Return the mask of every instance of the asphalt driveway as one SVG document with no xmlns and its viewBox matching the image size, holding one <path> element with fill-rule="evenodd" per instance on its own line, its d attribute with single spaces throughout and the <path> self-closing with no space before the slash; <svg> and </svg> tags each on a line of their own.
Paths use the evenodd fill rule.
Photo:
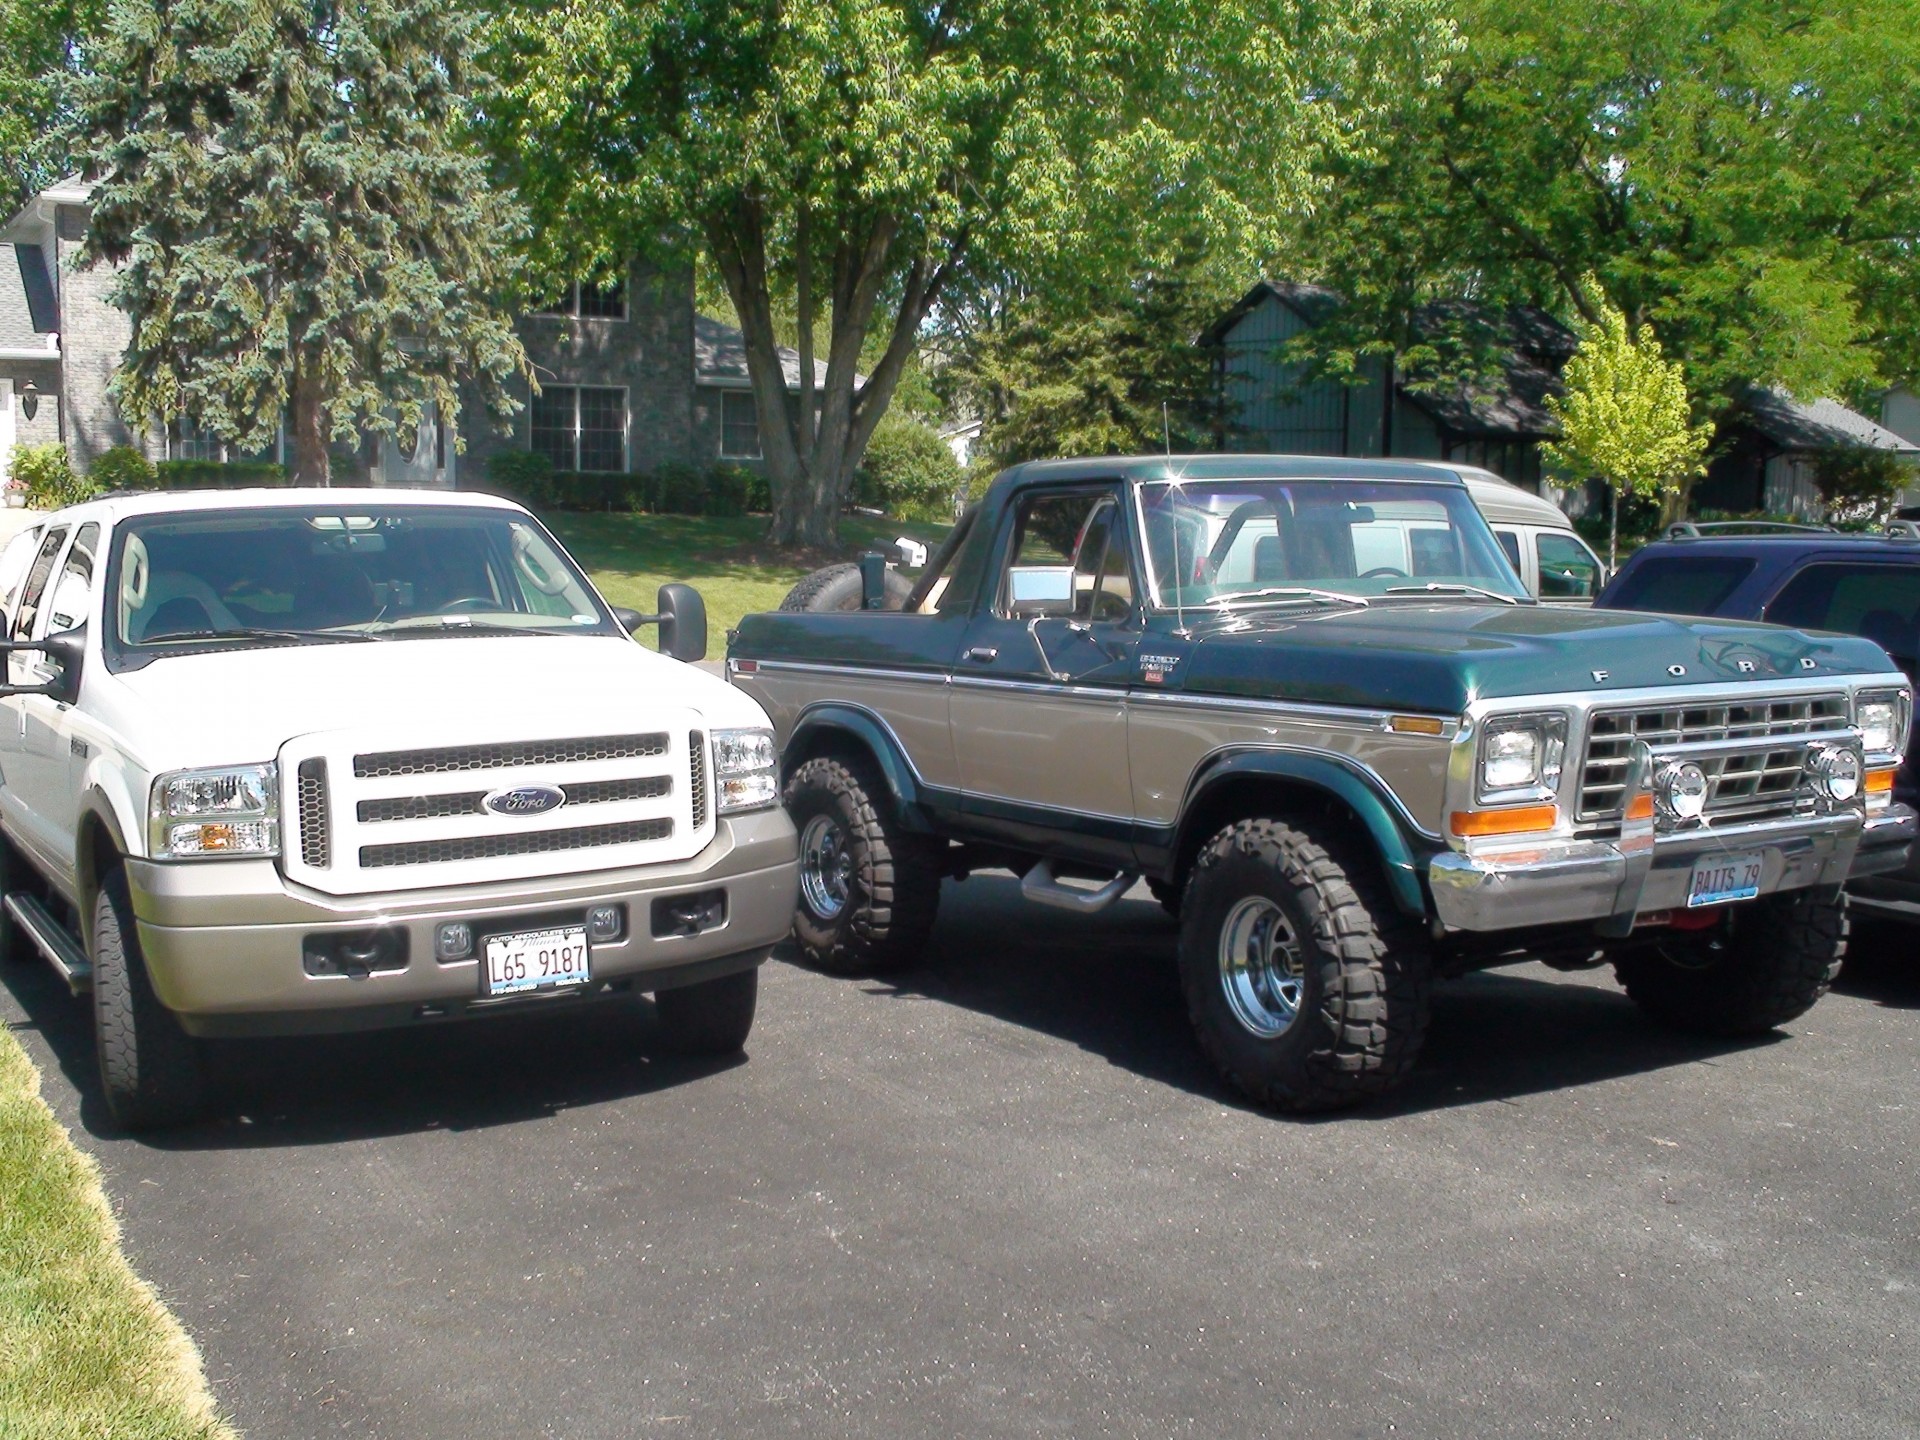
<svg viewBox="0 0 1920 1440">
<path fill-rule="evenodd" d="M 1906 1436 L 1920 1432 L 1920 947 L 1897 932 L 1868 937 L 1878 955 L 1785 1036 L 1737 1047 L 1674 1038 L 1648 1027 L 1606 977 L 1524 968 L 1445 985 L 1421 1071 L 1390 1104 L 1328 1121 L 1286 1122 L 1242 1107 L 1215 1082 L 1190 1041 L 1171 967 L 1173 927 L 1144 899 L 1087 922 L 1026 905 L 1009 879 L 950 884 L 937 950 L 896 983 L 835 981 L 776 961 L 767 968 L 749 1059 L 705 1067 L 663 1057 L 644 1008 L 394 1036 L 250 1045 L 222 1054 L 223 1119 L 158 1143 L 109 1137 L 93 1083 L 87 1017 L 39 965 L 9 968 L 0 1007 L 45 1073 L 53 1108 L 102 1161 L 132 1256 L 202 1345 L 217 1395 L 251 1438 L 718 1435 Z"/>
</svg>

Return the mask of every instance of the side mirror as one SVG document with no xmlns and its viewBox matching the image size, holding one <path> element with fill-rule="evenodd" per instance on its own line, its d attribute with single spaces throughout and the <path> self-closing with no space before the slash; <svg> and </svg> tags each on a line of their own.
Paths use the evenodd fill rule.
<svg viewBox="0 0 1920 1440">
<path fill-rule="evenodd" d="M 659 624 L 660 653 L 683 662 L 693 662 L 705 658 L 707 642 L 707 620 L 704 602 L 698 591 L 684 583 L 670 582 L 658 590 L 659 614 L 647 615 L 617 607 L 613 612 L 618 622 L 631 633 L 644 624 Z"/>
<path fill-rule="evenodd" d="M 9 656 L 16 652 L 36 652 L 47 657 L 43 665 L 35 667 L 43 677 L 42 683 L 24 685 L 0 684 L 0 696 L 44 695 L 61 703 L 72 704 L 78 696 L 85 642 L 85 627 L 47 637 L 40 642 L 0 643 L 0 653 Z"/>
<path fill-rule="evenodd" d="M 1015 618 L 1066 617 L 1074 613 L 1074 569 L 1070 566 L 1011 567 L 1008 572 L 1008 610 Z"/>
</svg>

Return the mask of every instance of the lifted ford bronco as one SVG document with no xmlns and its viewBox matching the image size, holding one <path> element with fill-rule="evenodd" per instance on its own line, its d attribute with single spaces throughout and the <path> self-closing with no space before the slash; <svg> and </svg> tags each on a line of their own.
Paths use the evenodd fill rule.
<svg viewBox="0 0 1920 1440">
<path fill-rule="evenodd" d="M 414 1025 L 651 991 L 667 1034 L 688 1049 L 738 1050 L 754 1019 L 758 966 L 789 927 L 798 870 L 795 831 L 779 806 L 772 731 L 749 697 L 680 661 L 705 652 L 705 608 L 686 586 L 663 587 L 661 616 L 612 610 L 530 514 L 493 497 L 441 493 L 283 490 L 111 497 L 51 514 L 0 563 L 9 668 L 0 731 L 0 952 L 41 953 L 93 1005 L 103 1093 L 115 1117 L 129 1128 L 183 1121 L 200 1105 L 202 1038 Z M 628 631 L 649 619 L 661 624 L 663 656 L 634 645 Z"/>
<path fill-rule="evenodd" d="M 731 642 L 729 672 L 775 719 L 787 805 L 802 838 L 798 941 L 822 969 L 864 971 L 908 961 L 930 934 L 943 877 L 1006 865 L 1032 900 L 1089 912 L 1115 901 L 1141 876 L 1181 922 L 1178 967 L 1201 1045 L 1227 1077 L 1253 1098 L 1282 1109 L 1332 1108 L 1383 1092 L 1405 1075 L 1422 1043 L 1432 978 L 1534 957 L 1568 969 L 1611 962 L 1634 1001 L 1665 1022 L 1724 1034 L 1761 1032 L 1803 1013 L 1825 990 L 1844 950 L 1844 880 L 1902 864 L 1916 819 L 1890 792 L 1911 719 L 1909 681 L 1870 641 L 1770 627 L 1543 607 L 1531 601 L 1458 477 L 1426 465 L 1284 457 L 1205 456 L 1031 463 L 1005 472 L 932 560 L 899 610 L 749 615 Z"/>
</svg>

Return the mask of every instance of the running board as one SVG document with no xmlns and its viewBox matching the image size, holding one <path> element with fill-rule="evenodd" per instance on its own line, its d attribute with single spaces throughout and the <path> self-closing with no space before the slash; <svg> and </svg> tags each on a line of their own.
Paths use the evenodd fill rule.
<svg viewBox="0 0 1920 1440">
<path fill-rule="evenodd" d="M 4 907 L 27 939 L 31 940 L 65 982 L 75 997 L 88 993 L 92 987 L 92 966 L 66 929 L 33 896 L 10 894 L 4 898 Z"/>
<path fill-rule="evenodd" d="M 1051 859 L 1042 859 L 1026 872 L 1021 882 L 1022 895 L 1033 902 L 1088 915 L 1103 911 L 1124 895 L 1138 878 L 1134 872 L 1122 872 L 1098 889 L 1088 890 L 1066 885 L 1059 879 Z"/>
</svg>

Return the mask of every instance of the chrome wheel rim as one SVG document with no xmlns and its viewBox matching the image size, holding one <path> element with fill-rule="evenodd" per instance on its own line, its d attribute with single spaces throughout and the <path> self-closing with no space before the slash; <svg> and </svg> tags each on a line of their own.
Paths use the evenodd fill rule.
<svg viewBox="0 0 1920 1440">
<path fill-rule="evenodd" d="M 832 921 L 847 907 L 852 875 L 852 859 L 844 829 L 831 817 L 819 814 L 808 822 L 801 836 L 800 876 L 802 896 L 809 910 L 821 920 Z"/>
<path fill-rule="evenodd" d="M 1219 965 L 1222 988 L 1227 1004 L 1239 1024 L 1258 1039 L 1273 1039 L 1287 1032 L 1298 1016 L 1303 997 L 1304 967 L 1295 930 L 1279 907 L 1265 897 L 1251 897 L 1240 902 L 1229 912 L 1220 932 Z"/>
</svg>

